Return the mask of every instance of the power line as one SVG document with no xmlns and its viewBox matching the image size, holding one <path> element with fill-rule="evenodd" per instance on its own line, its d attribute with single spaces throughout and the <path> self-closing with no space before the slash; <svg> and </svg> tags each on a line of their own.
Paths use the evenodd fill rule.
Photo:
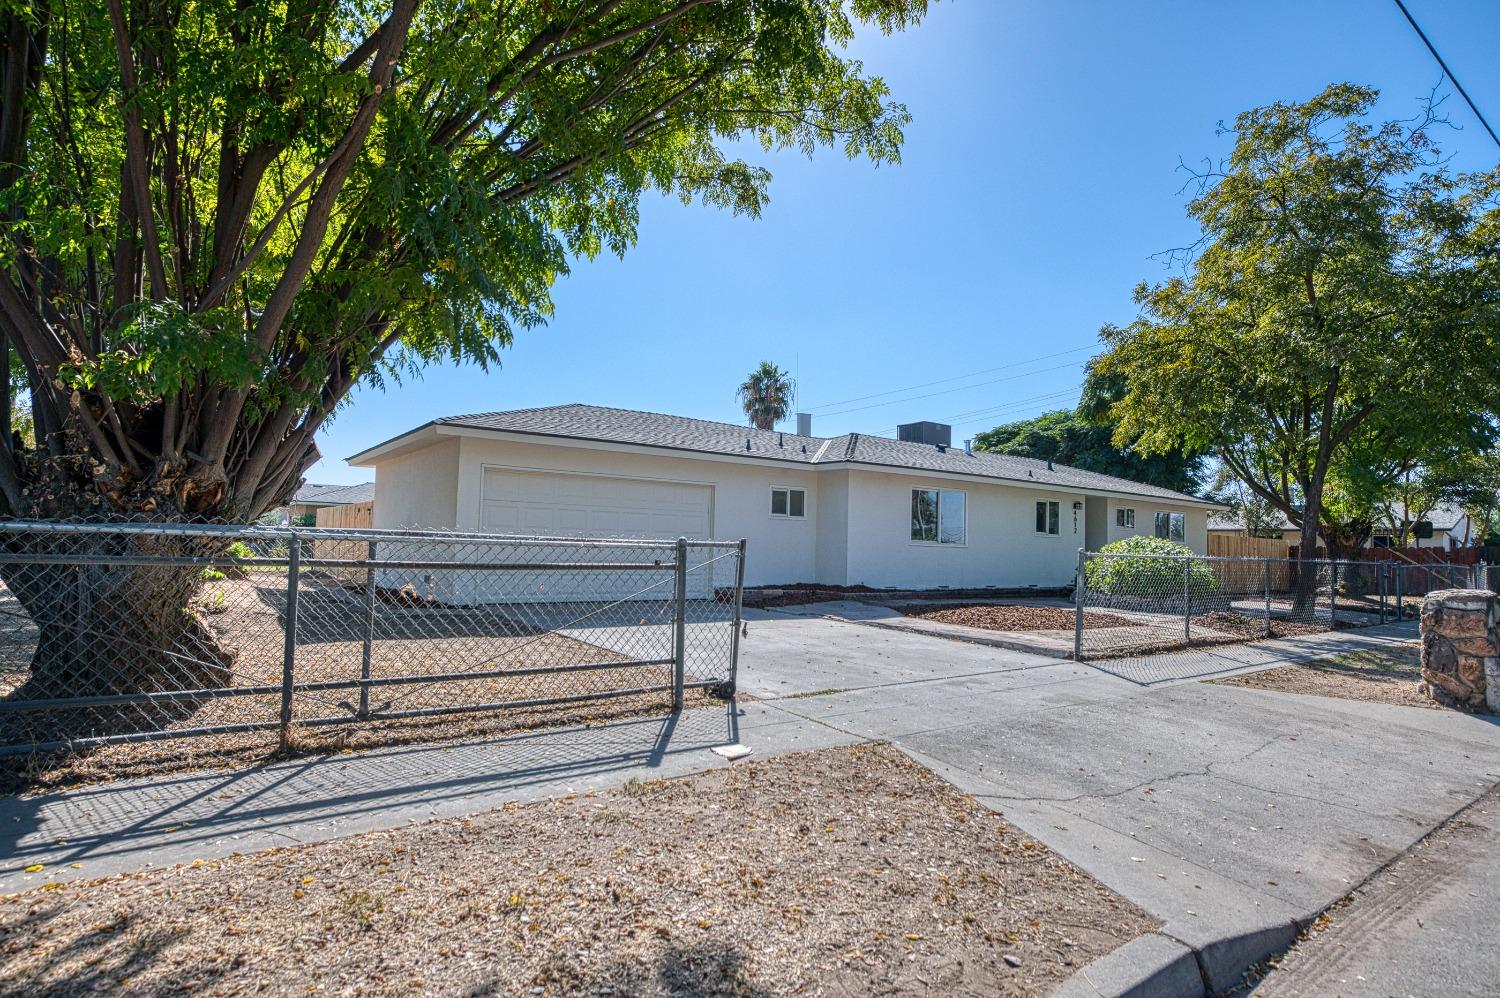
<svg viewBox="0 0 1500 998">
<path fill-rule="evenodd" d="M 1097 344 L 1089 344 L 1083 346 L 980 370 L 969 372 L 965 374 L 852 398 L 803 408 L 804 412 L 814 413 L 820 410 L 878 398 L 942 384 L 946 384 L 1002 370 L 1007 370 L 1035 362 L 1073 354 L 1088 350 L 1097 349 Z M 953 391 L 964 390 L 959 388 Z"/>
<path fill-rule="evenodd" d="M 1444 73 L 1465 101 L 1496 145 L 1500 148 L 1500 140 L 1474 102 L 1423 30 L 1419 25 L 1402 0 L 1395 0 L 1396 5 L 1437 62 Z"/>
<path fill-rule="evenodd" d="M 942 417 L 938 421 L 957 426 L 972 422 L 986 421 L 990 418 L 1001 413 L 1025 408 L 1050 401 L 1077 395 L 1079 390 L 1075 387 L 974 410 Z M 899 427 L 887 427 L 877 432 L 867 432 L 866 435 L 879 436 L 895 432 Z"/>
<path fill-rule="evenodd" d="M 905 397 L 821 414 L 824 418 L 930 398 L 951 393 L 979 388 L 1030 377 L 1037 374 L 1077 367 L 1086 361 L 1075 361 L 1064 364 L 1039 369 L 1005 377 L 925 394 Z"/>
</svg>

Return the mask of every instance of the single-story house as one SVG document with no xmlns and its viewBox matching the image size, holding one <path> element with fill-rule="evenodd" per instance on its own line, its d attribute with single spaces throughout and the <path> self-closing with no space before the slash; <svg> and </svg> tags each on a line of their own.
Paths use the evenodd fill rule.
<svg viewBox="0 0 1500 998">
<path fill-rule="evenodd" d="M 374 498 L 375 489 L 373 481 L 348 485 L 337 485 L 305 483 L 296 492 L 286 509 L 289 522 L 296 523 L 311 522 L 318 509 L 329 507 L 369 502 Z"/>
<path fill-rule="evenodd" d="M 1457 505 L 1439 504 L 1424 512 L 1412 509 L 1408 514 L 1399 506 L 1391 511 L 1397 519 L 1404 514 L 1408 518 L 1406 542 L 1408 547 L 1452 549 L 1480 543 L 1467 515 Z M 1213 513 L 1208 520 L 1209 535 L 1222 534 L 1245 536 L 1251 534 L 1240 515 L 1232 512 Z M 1283 539 L 1290 545 L 1298 545 L 1300 530 L 1283 515 L 1277 513 L 1274 525 L 1252 532 L 1255 537 Z M 1369 541 L 1370 547 L 1385 548 L 1397 546 L 1401 524 L 1382 522 L 1374 526 Z M 1418 522 L 1430 523 L 1431 531 L 1427 536 L 1417 536 L 1427 531 L 1418 529 Z"/>
<path fill-rule="evenodd" d="M 573 404 L 436 419 L 350 457 L 349 464 L 375 469 L 375 528 L 421 527 L 538 536 L 748 539 L 747 585 L 807 582 L 880 587 L 1056 587 L 1072 583 L 1079 547 L 1093 549 L 1134 534 L 1166 536 L 1204 553 L 1208 513 L 1222 507 L 1191 495 L 1043 461 L 978 452 L 949 445 L 949 427 L 932 423 L 908 425 L 920 439 L 895 440 L 861 433 L 827 437 L 780 432 L 648 412 Z"/>
</svg>

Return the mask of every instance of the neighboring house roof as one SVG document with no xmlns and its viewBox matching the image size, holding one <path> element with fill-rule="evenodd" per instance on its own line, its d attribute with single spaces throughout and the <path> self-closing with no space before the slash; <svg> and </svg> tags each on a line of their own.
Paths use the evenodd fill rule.
<svg viewBox="0 0 1500 998">
<path fill-rule="evenodd" d="M 1427 512 L 1423 518 L 1432 521 L 1435 530 L 1449 531 L 1461 525 L 1465 515 L 1459 507 L 1449 504 L 1440 504 Z M 1245 527 L 1243 517 L 1238 513 L 1230 511 L 1211 513 L 1208 523 L 1208 529 L 1222 531 L 1243 531 Z M 1270 529 L 1285 531 L 1295 531 L 1299 529 L 1282 515 L 1278 525 L 1272 525 Z M 1399 525 L 1380 522 L 1375 525 L 1376 530 L 1382 532 L 1398 529 Z"/>
<path fill-rule="evenodd" d="M 374 500 L 374 483 L 362 483 L 351 485 L 339 485 L 306 483 L 296 492 L 291 501 L 290 505 L 308 505 L 319 506 L 340 505 L 366 502 Z"/>
<path fill-rule="evenodd" d="M 559 406 L 444 417 L 348 458 L 351 463 L 367 462 L 378 450 L 430 427 L 457 427 L 660 448 L 703 454 L 759 459 L 811 466 L 858 464 L 936 472 L 947 472 L 1064 489 L 1091 490 L 1211 506 L 1211 501 L 1163 488 L 1061 465 L 1048 468 L 1046 461 L 981 452 L 966 456 L 961 446 L 940 450 L 932 445 L 859 434 L 823 438 L 762 430 L 740 425 L 640 411 L 573 403 Z"/>
</svg>

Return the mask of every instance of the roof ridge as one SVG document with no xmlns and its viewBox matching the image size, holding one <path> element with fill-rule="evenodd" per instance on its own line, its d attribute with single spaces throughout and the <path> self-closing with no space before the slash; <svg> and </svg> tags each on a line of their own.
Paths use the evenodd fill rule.
<svg viewBox="0 0 1500 998">
<path fill-rule="evenodd" d="M 438 418 L 433 422 L 448 423 L 463 420 L 569 408 L 582 408 L 601 411 L 661 417 L 667 419 L 726 427 L 752 433 L 777 434 L 804 440 L 826 440 L 830 438 L 811 435 L 804 437 L 792 431 L 778 430 L 761 430 L 757 427 L 741 424 L 641 409 L 633 409 L 614 406 L 602 406 L 589 403 L 572 402 L 563 404 L 451 416 Z"/>
</svg>

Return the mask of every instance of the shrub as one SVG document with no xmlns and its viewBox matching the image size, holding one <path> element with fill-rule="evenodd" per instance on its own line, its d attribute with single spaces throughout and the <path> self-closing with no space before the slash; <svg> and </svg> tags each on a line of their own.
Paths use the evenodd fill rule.
<svg viewBox="0 0 1500 998">
<path fill-rule="evenodd" d="M 1184 587 L 1184 559 L 1196 559 L 1194 552 L 1186 546 L 1163 538 L 1135 536 L 1103 546 L 1099 554 L 1113 557 L 1092 557 L 1085 563 L 1085 580 L 1087 589 L 1113 595 L 1141 598 L 1182 597 Z M 1200 560 L 1187 561 L 1186 585 L 1189 593 L 1196 598 L 1219 595 L 1220 590 L 1218 579 L 1207 563 Z"/>
</svg>

